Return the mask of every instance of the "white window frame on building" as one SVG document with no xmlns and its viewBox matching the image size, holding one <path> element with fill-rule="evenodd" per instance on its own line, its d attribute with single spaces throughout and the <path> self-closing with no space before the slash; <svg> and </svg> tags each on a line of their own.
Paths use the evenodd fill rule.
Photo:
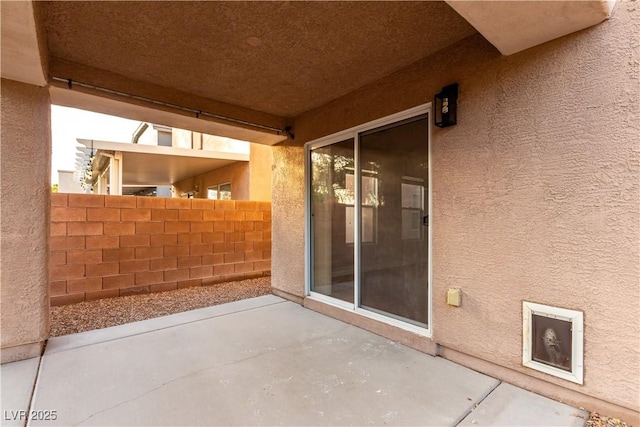
<svg viewBox="0 0 640 427">
<path fill-rule="evenodd" d="M 231 182 L 224 183 L 215 185 L 207 187 L 207 199 L 214 200 L 232 200 L 232 191 Z"/>
</svg>

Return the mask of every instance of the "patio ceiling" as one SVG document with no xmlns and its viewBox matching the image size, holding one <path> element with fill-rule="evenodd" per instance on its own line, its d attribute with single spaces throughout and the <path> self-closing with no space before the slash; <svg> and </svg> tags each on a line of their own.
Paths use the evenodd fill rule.
<svg viewBox="0 0 640 427">
<path fill-rule="evenodd" d="M 2 2 L 2 77 L 42 86 L 49 84 L 53 103 L 271 145 L 287 139 L 286 125 L 293 125 L 299 115 L 367 85 L 478 32 L 504 54 L 511 54 L 599 23 L 611 14 L 616 0 L 554 1 L 511 2 L 449 0 L 445 1 L 329 2 L 240 1 L 218 2 L 88 2 L 83 1 L 41 2 Z"/>
<path fill-rule="evenodd" d="M 154 185 L 171 185 L 184 179 L 210 171 L 238 161 L 249 162 L 249 154 L 244 154 L 212 151 L 184 149 L 180 148 L 159 146 L 78 139 L 78 142 L 89 149 L 96 149 L 99 164 L 100 153 L 106 152 L 112 154 L 116 152 L 122 152 L 122 179 L 123 185 L 135 185 L 139 186 Z M 93 179 L 97 178 L 98 169 L 95 169 Z"/>
<path fill-rule="evenodd" d="M 119 74 L 133 80 L 155 84 L 283 117 L 293 117 L 366 85 L 475 33 L 473 28 L 445 2 L 414 2 L 58 2 L 49 2 L 43 5 L 49 51 L 53 62 L 64 60 Z"/>
</svg>

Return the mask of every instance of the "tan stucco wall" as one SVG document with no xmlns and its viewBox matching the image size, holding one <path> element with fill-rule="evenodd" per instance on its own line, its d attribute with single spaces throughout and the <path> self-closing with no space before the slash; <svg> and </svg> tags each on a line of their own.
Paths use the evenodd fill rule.
<svg viewBox="0 0 640 427">
<path fill-rule="evenodd" d="M 271 183 L 272 171 L 272 147 L 259 144 L 251 144 L 250 151 L 250 199 L 258 201 L 271 201 L 272 195 Z"/>
<path fill-rule="evenodd" d="M 304 152 L 303 148 L 299 146 L 278 145 L 273 147 L 273 156 L 274 164 L 272 178 L 272 287 L 276 292 L 281 291 L 299 297 L 304 296 Z"/>
<path fill-rule="evenodd" d="M 231 183 L 232 189 L 232 199 L 237 200 L 271 201 L 272 147 L 258 144 L 250 144 L 250 162 L 237 162 L 197 176 L 189 178 L 174 184 L 174 197 L 179 197 L 181 193 L 185 193 L 198 190 L 198 198 L 207 198 L 207 188 L 214 185 Z"/>
<path fill-rule="evenodd" d="M 173 127 L 172 130 L 172 146 L 180 148 L 189 149 L 195 148 L 193 146 L 194 134 L 201 135 L 200 133 L 190 131 Z M 199 140 L 201 138 L 194 138 Z"/>
<path fill-rule="evenodd" d="M 0 266 L 1 342 L 3 363 L 39 355 L 43 341 L 47 338 L 49 325 L 48 289 L 49 223 L 50 182 L 50 103 L 47 89 L 2 79 L 1 108 L 0 198 L 1 202 Z"/>
<path fill-rule="evenodd" d="M 480 36 L 475 36 L 375 83 L 295 119 L 296 145 L 430 101 L 442 86 L 454 82 L 460 83 L 459 124 L 449 129 L 433 129 L 432 152 L 433 196 L 433 339 L 452 355 L 454 350 L 508 369 L 501 372 L 522 373 L 638 412 L 640 389 L 640 234 L 639 230 L 640 170 L 640 101 L 639 66 L 640 9 L 632 2 L 619 2 L 612 18 L 603 24 L 509 57 L 503 57 Z M 585 311 L 585 374 L 582 386 L 522 367 L 522 304 L 525 300 Z M 303 268 L 303 148 L 274 146 L 272 286 L 283 291 L 302 296 L 304 283 Z M 462 308 L 450 308 L 445 303 L 445 291 L 452 286 L 463 291 Z M 558 388 L 535 380 L 537 391 L 578 402 L 575 393 L 557 394 Z"/>
<path fill-rule="evenodd" d="M 195 177 L 189 178 L 174 184 L 174 197 L 179 197 L 181 193 L 185 193 L 193 191 L 199 192 L 196 198 L 207 198 L 207 187 L 231 182 L 232 200 L 249 200 L 249 162 L 236 162 L 231 164 Z"/>
</svg>

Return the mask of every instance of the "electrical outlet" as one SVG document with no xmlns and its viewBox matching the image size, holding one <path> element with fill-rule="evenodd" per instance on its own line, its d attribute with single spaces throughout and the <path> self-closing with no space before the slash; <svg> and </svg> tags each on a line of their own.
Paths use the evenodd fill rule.
<svg viewBox="0 0 640 427">
<path fill-rule="evenodd" d="M 447 304 L 452 306 L 459 307 L 461 304 L 461 293 L 460 289 L 449 289 L 447 293 Z"/>
</svg>

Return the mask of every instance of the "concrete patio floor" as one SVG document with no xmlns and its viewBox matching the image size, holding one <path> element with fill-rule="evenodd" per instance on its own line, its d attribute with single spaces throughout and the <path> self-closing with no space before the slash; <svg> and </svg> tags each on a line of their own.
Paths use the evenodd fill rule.
<svg viewBox="0 0 640 427">
<path fill-rule="evenodd" d="M 588 413 L 504 383 L 438 357 L 432 357 L 271 295 L 120 326 L 50 339 L 43 357 L 1 365 L 3 425 L 23 425 L 21 421 L 8 419 L 19 410 L 56 411 L 56 421 L 30 421 L 28 425 L 435 425 L 583 426 Z"/>
</svg>

